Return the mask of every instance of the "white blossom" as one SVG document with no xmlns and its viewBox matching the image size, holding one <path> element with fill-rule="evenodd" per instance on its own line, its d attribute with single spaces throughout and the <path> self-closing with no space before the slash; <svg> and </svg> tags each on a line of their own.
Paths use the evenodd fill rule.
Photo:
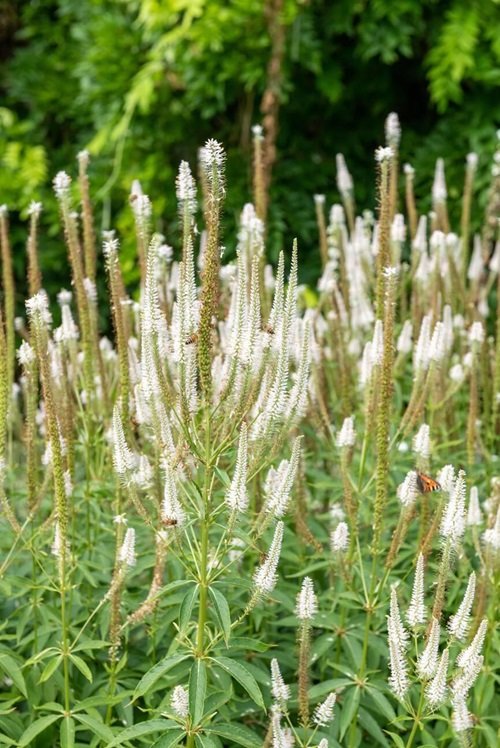
<svg viewBox="0 0 500 748">
<path fill-rule="evenodd" d="M 387 117 L 385 123 L 385 134 L 387 143 L 391 146 L 397 148 L 399 144 L 401 136 L 401 128 L 398 115 L 394 112 L 391 112 Z"/>
<path fill-rule="evenodd" d="M 53 180 L 53 185 L 54 191 L 58 199 L 62 199 L 66 198 L 69 194 L 69 190 L 71 185 L 71 179 L 69 175 L 63 171 L 59 171 L 56 175 Z"/>
<path fill-rule="evenodd" d="M 412 324 L 411 320 L 407 319 L 404 324 L 397 341 L 397 351 L 401 353 L 405 354 L 409 353 L 412 349 Z"/>
<path fill-rule="evenodd" d="M 426 612 L 424 598 L 424 557 L 422 553 L 419 553 L 415 569 L 414 581 L 413 585 L 411 598 L 406 617 L 408 624 L 413 627 L 424 623 L 426 619 Z"/>
<path fill-rule="evenodd" d="M 349 530 L 345 521 L 341 521 L 333 531 L 330 536 L 330 546 L 333 553 L 346 551 L 349 545 Z"/>
<path fill-rule="evenodd" d="M 184 719 L 189 715 L 189 698 L 188 691 L 183 686 L 177 685 L 172 692 L 170 700 L 171 706 L 176 715 Z"/>
<path fill-rule="evenodd" d="M 119 552 L 118 560 L 128 566 L 132 566 L 136 564 L 135 552 L 135 530 L 132 528 L 127 528 L 122 545 Z"/>
<path fill-rule="evenodd" d="M 247 426 L 245 422 L 241 426 L 236 463 L 233 478 L 225 499 L 226 502 L 232 511 L 244 511 L 247 509 L 249 500 L 246 486 L 247 480 L 248 456 L 248 443 Z"/>
<path fill-rule="evenodd" d="M 480 507 L 478 495 L 478 488 L 474 485 L 470 490 L 468 510 L 467 517 L 467 526 L 477 526 L 482 524 L 482 513 Z"/>
<path fill-rule="evenodd" d="M 390 160 L 394 156 L 394 152 L 392 147 L 388 146 L 386 147 L 378 147 L 375 152 L 375 160 L 379 163 Z"/>
<path fill-rule="evenodd" d="M 403 506 L 408 507 L 414 503 L 419 494 L 417 484 L 417 472 L 414 470 L 408 472 L 403 481 L 397 488 L 397 495 L 399 500 Z"/>
<path fill-rule="evenodd" d="M 336 440 L 336 444 L 338 448 L 352 447 L 354 446 L 356 437 L 356 433 L 354 429 L 354 418 L 351 416 L 344 419 L 343 424 L 340 430 L 337 435 Z"/>
<path fill-rule="evenodd" d="M 500 506 L 497 510 L 497 512 L 494 526 L 488 529 L 483 533 L 482 538 L 484 544 L 488 547 L 496 554 L 500 549 Z"/>
<path fill-rule="evenodd" d="M 255 587 L 258 593 L 270 593 L 275 587 L 277 580 L 277 568 L 279 561 L 283 537 L 284 523 L 280 520 L 276 526 L 272 542 L 265 560 L 257 569 L 253 579 Z"/>
<path fill-rule="evenodd" d="M 313 722 L 320 726 L 327 726 L 334 718 L 334 706 L 336 702 L 336 694 L 332 691 L 321 704 L 319 704 L 316 708 L 313 715 Z"/>
<path fill-rule="evenodd" d="M 455 732 L 460 733 L 468 730 L 473 727 L 473 723 L 472 718 L 468 710 L 465 698 L 455 697 L 452 700 L 452 725 Z"/>
<path fill-rule="evenodd" d="M 36 355 L 34 350 L 30 344 L 26 341 L 23 341 L 20 346 L 17 352 L 17 357 L 19 362 L 22 367 L 26 368 L 30 366 L 36 359 Z"/>
<path fill-rule="evenodd" d="M 271 661 L 271 686 L 272 694 L 276 702 L 281 705 L 285 704 L 290 698 L 290 687 L 285 683 L 281 673 L 277 659 L 273 658 Z"/>
<path fill-rule="evenodd" d="M 305 577 L 302 584 L 300 592 L 297 596 L 295 612 L 298 619 L 302 621 L 312 620 L 317 611 L 317 598 L 314 589 L 313 583 L 310 577 Z"/>
<path fill-rule="evenodd" d="M 38 218 L 41 212 L 42 212 L 43 206 L 41 202 L 31 201 L 29 206 L 28 209 L 28 215 L 33 217 Z"/>
<path fill-rule="evenodd" d="M 426 689 L 426 696 L 429 703 L 433 708 L 438 706 L 445 701 L 448 689 L 447 688 L 447 674 L 449 659 L 449 650 L 445 649 L 442 653 L 436 672 L 432 680 L 428 685 Z"/>
<path fill-rule="evenodd" d="M 440 531 L 442 536 L 450 539 L 455 543 L 459 541 L 465 530 L 465 508 L 466 488 L 465 475 L 464 471 L 459 471 L 457 478 L 454 480 L 449 493 L 449 499 L 444 511 L 441 523 Z M 445 488 L 442 482 L 442 487 Z"/>
<path fill-rule="evenodd" d="M 26 308 L 29 316 L 37 323 L 39 322 L 47 326 L 51 324 L 52 318 L 49 308 L 49 300 L 46 292 L 42 289 L 40 291 L 25 302 Z"/>
<path fill-rule="evenodd" d="M 472 641 L 468 647 L 460 653 L 457 659 L 457 665 L 464 670 L 468 672 L 472 670 L 474 662 L 480 657 L 488 627 L 488 623 L 487 619 L 483 619 L 480 624 L 476 633 Z"/>
<path fill-rule="evenodd" d="M 432 677 L 436 671 L 438 663 L 438 654 L 440 634 L 440 626 L 437 619 L 433 617 L 429 634 L 426 645 L 424 649 L 419 656 L 417 662 L 417 672 L 421 678 L 428 679 Z"/>
<path fill-rule="evenodd" d="M 462 641 L 466 636 L 470 623 L 470 616 L 475 594 L 476 578 L 474 570 L 470 575 L 465 593 L 461 603 L 456 613 L 450 617 L 447 627 L 450 634 Z"/>
<path fill-rule="evenodd" d="M 471 326 L 468 334 L 470 343 L 472 344 L 476 343 L 476 344 L 480 345 L 484 342 L 485 336 L 485 332 L 483 324 L 479 321 L 475 321 Z"/>
<path fill-rule="evenodd" d="M 430 455 L 430 429 L 428 425 L 424 423 L 420 427 L 413 440 L 413 450 L 415 454 L 424 459 L 428 459 Z"/>
</svg>

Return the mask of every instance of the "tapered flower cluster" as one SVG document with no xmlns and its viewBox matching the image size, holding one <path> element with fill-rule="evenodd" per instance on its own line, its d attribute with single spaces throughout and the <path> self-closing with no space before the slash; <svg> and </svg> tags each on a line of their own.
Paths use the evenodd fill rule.
<svg viewBox="0 0 500 748">
<path fill-rule="evenodd" d="M 301 589 L 297 597 L 295 612 L 297 617 L 301 621 L 311 621 L 317 612 L 318 605 L 313 583 L 310 577 L 305 577 L 303 581 Z"/>
<path fill-rule="evenodd" d="M 284 525 L 282 521 L 279 521 L 276 526 L 273 538 L 266 558 L 263 563 L 259 566 L 254 575 L 254 585 L 257 592 L 263 594 L 270 593 L 275 587 L 277 580 L 277 569 L 280 556 L 283 537 Z"/>
<path fill-rule="evenodd" d="M 390 660 L 390 671 L 389 684 L 396 696 L 401 699 L 405 696 L 410 686 L 408 674 L 408 668 L 405 651 L 408 645 L 408 633 L 405 629 L 402 622 L 398 603 L 396 589 L 392 586 L 391 593 L 390 615 L 387 618 L 388 640 L 388 644 Z"/>
</svg>

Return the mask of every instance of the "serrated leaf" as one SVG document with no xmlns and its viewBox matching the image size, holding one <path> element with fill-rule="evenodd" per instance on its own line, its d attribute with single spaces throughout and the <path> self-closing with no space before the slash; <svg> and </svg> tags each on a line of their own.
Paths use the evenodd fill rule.
<svg viewBox="0 0 500 748">
<path fill-rule="evenodd" d="M 361 725 L 378 743 L 386 748 L 388 748 L 389 744 L 379 725 L 372 715 L 367 711 L 361 708 L 360 707 L 358 714 L 358 718 Z"/>
<path fill-rule="evenodd" d="M 367 687 L 366 692 L 373 701 L 378 710 L 391 722 L 396 719 L 396 714 L 392 705 L 388 699 L 385 695 L 375 688 Z"/>
<path fill-rule="evenodd" d="M 59 655 L 48 662 L 43 671 L 38 682 L 42 683 L 48 680 L 58 667 L 62 660 L 62 655 Z"/>
<path fill-rule="evenodd" d="M 130 727 L 126 728 L 107 745 L 106 748 L 113 748 L 122 744 L 127 741 L 150 734 L 164 730 L 178 730 L 178 724 L 170 720 L 158 719 L 154 719 L 138 723 Z"/>
<path fill-rule="evenodd" d="M 94 734 L 94 735 L 99 737 L 107 743 L 114 739 L 114 733 L 107 725 L 95 718 L 87 714 L 76 713 L 74 716 L 77 721 L 89 728 Z"/>
<path fill-rule="evenodd" d="M 214 741 L 210 736 L 204 733 L 200 733 L 195 736 L 195 743 L 198 748 L 219 748 L 219 743 Z"/>
<path fill-rule="evenodd" d="M 189 712 L 194 726 L 198 725 L 202 718 L 204 713 L 204 708 L 207 685 L 207 672 L 205 662 L 198 658 L 193 664 L 190 672 L 189 689 Z"/>
<path fill-rule="evenodd" d="M 193 609 L 198 596 L 199 588 L 197 584 L 195 584 L 186 593 L 181 603 L 179 611 L 179 633 L 184 634 L 190 622 Z"/>
<path fill-rule="evenodd" d="M 261 748 L 262 744 L 262 738 L 254 733 L 244 725 L 232 723 L 230 724 L 217 724 L 210 726 L 209 731 L 221 737 L 232 741 L 246 748 Z"/>
<path fill-rule="evenodd" d="M 343 700 L 340 718 L 340 729 L 339 740 L 341 743 L 348 729 L 352 722 L 358 707 L 360 698 L 360 688 L 357 686 L 348 690 Z"/>
<path fill-rule="evenodd" d="M 184 730 L 179 730 L 170 732 L 168 734 L 161 737 L 151 745 L 151 748 L 170 748 L 178 744 L 182 740 L 183 740 L 186 734 Z"/>
<path fill-rule="evenodd" d="M 231 619 L 229 605 L 224 595 L 218 590 L 210 586 L 209 593 L 212 599 L 223 634 L 226 644 L 228 643 L 231 632 Z"/>
<path fill-rule="evenodd" d="M 77 668 L 91 684 L 93 680 L 92 673 L 90 669 L 83 659 L 76 655 L 70 655 L 70 659 Z"/>
<path fill-rule="evenodd" d="M 173 655 L 166 658 L 151 668 L 141 679 L 134 692 L 133 699 L 134 700 L 141 696 L 145 695 L 164 674 L 189 657 L 189 655 L 185 654 L 183 655 Z"/>
<path fill-rule="evenodd" d="M 405 748 L 405 744 L 403 740 L 398 734 L 388 731 L 386 731 L 388 735 L 392 738 L 397 748 Z"/>
<path fill-rule="evenodd" d="M 60 734 L 61 740 L 61 748 L 74 748 L 75 740 L 75 723 L 73 717 L 67 716 L 62 719 L 61 726 Z"/>
<path fill-rule="evenodd" d="M 18 690 L 27 698 L 27 692 L 25 680 L 17 661 L 9 655 L 2 652 L 0 655 L 0 667 L 5 674 L 11 679 Z"/>
<path fill-rule="evenodd" d="M 29 746 L 34 739 L 36 737 L 51 725 L 58 720 L 61 719 L 60 715 L 48 715 L 38 719 L 27 728 L 22 735 L 18 743 L 19 748 L 24 748 L 25 746 Z"/>
<path fill-rule="evenodd" d="M 265 707 L 261 691 L 254 677 L 243 664 L 223 656 L 215 657 L 213 662 L 224 670 L 243 687 L 253 701 L 259 706 L 265 709 Z"/>
</svg>

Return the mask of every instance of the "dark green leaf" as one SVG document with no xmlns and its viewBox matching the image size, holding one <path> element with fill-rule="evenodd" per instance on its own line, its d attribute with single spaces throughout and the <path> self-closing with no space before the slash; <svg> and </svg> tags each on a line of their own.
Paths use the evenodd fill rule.
<svg viewBox="0 0 500 748">
<path fill-rule="evenodd" d="M 222 656 L 214 658 L 214 663 L 222 668 L 244 688 L 255 703 L 265 709 L 261 691 L 254 677 L 243 664 Z"/>
<path fill-rule="evenodd" d="M 193 664 L 190 672 L 189 689 L 189 712 L 194 726 L 198 725 L 202 718 L 204 713 L 204 707 L 207 685 L 207 671 L 205 662 L 198 658 Z"/>
</svg>

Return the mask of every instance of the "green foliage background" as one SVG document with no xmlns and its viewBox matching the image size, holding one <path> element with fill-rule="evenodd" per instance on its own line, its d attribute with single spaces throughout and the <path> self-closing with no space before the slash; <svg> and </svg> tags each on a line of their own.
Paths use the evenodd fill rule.
<svg viewBox="0 0 500 748">
<path fill-rule="evenodd" d="M 2 57 L 0 75 L 3 103 L 0 113 L 0 198 L 14 214 L 17 272 L 21 280 L 24 230 L 16 220 L 16 211 L 23 217 L 30 199 L 43 199 L 45 232 L 41 255 L 49 286 L 63 283 L 67 273 L 49 180 L 60 168 L 75 172 L 74 154 L 85 146 L 93 153 L 91 175 L 96 196 L 102 208 L 102 228 L 127 229 L 133 219 L 123 206 L 133 178 L 138 178 L 154 201 L 158 226 L 174 244 L 175 199 L 174 178 L 180 158 L 195 163 L 197 147 L 209 136 L 222 140 L 228 151 L 229 200 L 226 213 L 226 241 L 231 251 L 234 224 L 244 202 L 250 198 L 250 126 L 260 120 L 259 105 L 266 83 L 266 67 L 271 46 L 262 0 L 34 0 L 22 3 L 3 0 L 0 27 Z M 298 235 L 302 251 L 304 280 L 313 280 L 318 264 L 312 194 L 325 191 L 329 201 L 338 200 L 335 184 L 335 153 L 343 152 L 355 179 L 357 205 L 373 207 L 373 176 L 367 154 L 383 141 L 383 121 L 390 110 L 398 111 L 403 125 L 402 157 L 416 167 L 416 193 L 426 208 L 435 158 L 445 156 L 451 197 L 458 195 L 462 184 L 464 155 L 474 149 L 480 156 L 476 215 L 479 219 L 496 129 L 500 122 L 500 3 L 486 0 L 285 0 L 283 18 L 287 35 L 281 99 L 280 126 L 269 223 L 269 254 L 275 258 L 278 249 Z M 126 280 L 134 281 L 133 246 L 124 243 Z"/>
</svg>

